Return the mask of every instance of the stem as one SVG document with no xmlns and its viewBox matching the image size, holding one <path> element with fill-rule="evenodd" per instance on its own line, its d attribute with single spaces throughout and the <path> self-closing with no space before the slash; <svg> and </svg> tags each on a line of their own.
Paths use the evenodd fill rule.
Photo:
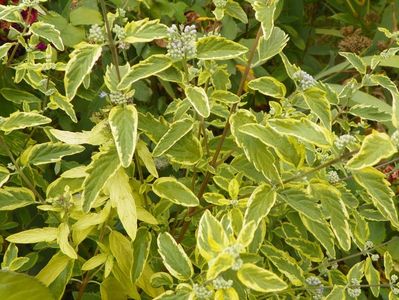
<svg viewBox="0 0 399 300">
<path fill-rule="evenodd" d="M 76 300 L 81 300 L 83 296 L 88 284 L 93 277 L 102 269 L 100 268 L 93 272 L 94 273 L 89 272 L 89 271 L 85 273 L 85 276 L 79 288 L 78 294 Z M 100 232 L 99 238 L 99 242 L 101 243 L 104 237 L 105 231 L 106 226 L 103 225 Z M 97 255 L 100 249 L 97 244 L 96 250 L 95 251 L 93 257 Z"/>
<path fill-rule="evenodd" d="M 115 66 L 118 79 L 119 83 L 121 81 L 121 77 L 119 67 L 119 60 L 117 50 L 113 39 L 111 30 L 110 25 L 107 18 L 107 12 L 105 2 L 104 0 L 99 0 L 99 1 L 101 5 L 102 12 L 106 28 L 109 46 L 111 51 L 113 63 Z"/>
<path fill-rule="evenodd" d="M 22 171 L 19 165 L 15 159 L 10 149 L 6 143 L 1 135 L 0 136 L 0 143 L 4 148 L 6 150 L 7 154 L 14 165 L 16 169 L 17 172 L 21 178 L 34 194 L 36 195 L 40 202 L 45 202 L 45 200 L 42 196 L 36 189 L 34 185 L 29 179 Z"/>
<path fill-rule="evenodd" d="M 358 150 L 347 153 L 346 153 L 337 158 L 333 159 L 314 168 L 310 170 L 291 177 L 287 179 L 283 180 L 281 184 L 277 184 L 276 186 L 280 186 L 285 184 L 296 180 L 307 176 L 318 171 L 337 163 L 347 158 L 348 158 L 358 152 Z"/>
<path fill-rule="evenodd" d="M 362 252 L 355 253 L 339 259 L 332 260 L 326 263 L 327 264 L 322 264 L 314 268 L 310 269 L 309 273 L 310 272 L 317 270 L 322 267 L 327 267 L 346 260 L 349 259 L 364 255 L 370 252 L 371 251 L 384 246 L 388 244 L 394 240 L 395 239 L 391 239 L 391 240 L 380 244 L 373 247 L 369 249 L 361 251 Z"/>
<path fill-rule="evenodd" d="M 262 35 L 262 29 L 263 28 L 259 27 L 255 40 L 249 53 L 246 67 L 242 75 L 238 90 L 236 94 L 240 97 L 244 90 L 245 84 L 251 68 L 252 61 L 255 55 L 256 50 L 260 39 Z M 230 128 L 230 119 L 233 114 L 236 110 L 238 104 L 235 104 L 231 107 L 229 115 L 222 133 L 221 138 L 210 163 L 210 166 L 214 168 L 217 164 L 218 158 Z M 208 171 L 205 175 L 196 198 L 200 199 L 203 197 L 212 174 Z M 180 234 L 177 240 L 178 244 L 182 241 L 188 229 L 190 222 L 188 221 L 184 221 Z M 193 215 L 198 208 L 189 208 L 187 212 L 187 216 L 189 217 Z"/>
<path fill-rule="evenodd" d="M 25 20 L 26 25 L 23 30 L 21 34 L 22 38 L 25 35 L 29 27 L 30 26 L 29 21 L 30 20 L 32 11 L 32 7 L 29 7 L 28 10 L 26 21 Z M 9 67 L 11 63 L 14 58 L 19 47 L 19 46 L 18 42 L 14 47 L 12 53 L 11 53 L 6 65 L 8 67 Z"/>
</svg>

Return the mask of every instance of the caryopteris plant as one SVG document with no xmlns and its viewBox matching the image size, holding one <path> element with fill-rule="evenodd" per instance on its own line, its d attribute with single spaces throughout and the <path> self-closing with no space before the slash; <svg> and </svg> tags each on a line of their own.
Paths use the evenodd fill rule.
<svg viewBox="0 0 399 300">
<path fill-rule="evenodd" d="M 288 6 L 282 0 L 238 1 L 104 1 L 85 0 L 77 1 L 14 0 L 1 2 L 0 11 L 2 41 L 0 56 L 2 60 L 0 90 L 0 238 L 1 244 L 0 299 L 84 299 L 238 299 L 398 299 L 399 252 L 397 199 L 390 184 L 399 156 L 399 92 L 386 67 L 396 58 L 398 33 L 380 29 L 390 41 L 390 46 L 380 54 L 364 56 L 349 52 L 340 52 L 343 63 L 325 70 L 313 77 L 291 61 L 286 51 L 289 38 L 278 15 Z M 334 81 L 334 73 L 349 71 L 345 81 Z M 376 90 L 385 101 L 376 98 Z M 253 105 L 261 100 L 264 107 Z"/>
</svg>

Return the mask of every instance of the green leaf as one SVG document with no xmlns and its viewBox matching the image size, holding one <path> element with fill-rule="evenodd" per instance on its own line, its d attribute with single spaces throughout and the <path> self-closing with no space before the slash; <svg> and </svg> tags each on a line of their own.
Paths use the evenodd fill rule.
<svg viewBox="0 0 399 300">
<path fill-rule="evenodd" d="M 380 289 L 380 285 L 379 287 L 380 281 L 380 272 L 374 268 L 371 257 L 367 257 L 366 260 L 364 267 L 364 274 L 368 283 L 369 283 L 372 294 L 377 298 L 379 297 Z"/>
<path fill-rule="evenodd" d="M 27 150 L 27 156 L 22 158 L 23 163 L 27 164 L 36 165 L 41 165 L 50 163 L 54 163 L 59 161 L 65 156 L 73 155 L 81 152 L 85 150 L 84 146 L 76 145 L 70 145 L 58 142 L 54 143 L 50 142 L 48 143 L 38 144 L 33 146 L 32 148 Z"/>
<path fill-rule="evenodd" d="M 41 99 L 36 96 L 35 95 L 23 90 L 8 88 L 1 88 L 0 93 L 5 99 L 9 101 L 17 104 L 28 103 L 41 103 L 42 101 Z"/>
<path fill-rule="evenodd" d="M 22 187 L 5 187 L 0 189 L 0 211 L 10 211 L 33 204 L 35 201 L 35 197 L 33 193 L 29 189 Z"/>
<path fill-rule="evenodd" d="M 83 200 L 83 210 L 88 213 L 93 203 L 96 199 L 105 185 L 108 179 L 116 173 L 120 167 L 120 163 L 119 158 L 117 152 L 115 148 L 111 148 L 106 151 L 101 152 L 93 157 L 91 163 L 88 167 L 87 172 L 89 174 L 86 178 L 83 184 L 83 188 L 84 188 L 82 196 Z"/>
<path fill-rule="evenodd" d="M 135 201 L 133 197 L 133 192 L 130 186 L 129 182 L 129 178 L 124 170 L 125 169 L 120 168 L 113 176 L 108 179 L 107 184 L 111 202 L 113 206 L 117 208 L 118 216 L 123 226 L 131 240 L 135 240 L 137 229 L 137 213 L 136 208 Z"/>
<path fill-rule="evenodd" d="M 355 105 L 350 108 L 349 113 L 355 116 L 357 116 L 364 119 L 382 122 L 390 121 L 392 117 L 392 114 L 390 114 L 382 110 L 378 107 L 370 105 L 366 105 L 358 104 L 360 105 Z"/>
<path fill-rule="evenodd" d="M 46 228 L 41 228 L 31 229 L 24 231 L 19 232 L 15 234 L 11 235 L 6 238 L 7 241 L 14 243 L 26 244 L 44 242 L 51 242 L 57 239 L 58 231 L 59 230 L 55 227 L 44 227 Z"/>
<path fill-rule="evenodd" d="M 228 246 L 229 240 L 225 231 L 221 223 L 207 210 L 203 214 L 201 218 L 198 226 L 197 241 L 197 246 L 200 254 L 208 261 L 215 257 Z"/>
<path fill-rule="evenodd" d="M 112 254 L 116 261 L 118 266 L 119 266 L 120 270 L 126 278 L 126 279 L 131 280 L 131 275 L 133 263 L 133 250 L 132 245 L 129 239 L 119 232 L 114 230 L 109 234 L 109 246 Z"/>
<path fill-rule="evenodd" d="M 103 22 L 101 14 L 98 10 L 97 7 L 93 7 L 81 6 L 72 10 L 69 15 L 70 20 L 71 24 L 76 26 L 83 25 L 87 25 L 102 24 Z"/>
<path fill-rule="evenodd" d="M 200 38 L 197 42 L 197 58 L 204 60 L 225 60 L 235 58 L 247 52 L 248 48 L 242 45 L 222 37 L 212 36 L 208 36 L 210 37 L 206 37 Z"/>
<path fill-rule="evenodd" d="M 384 273 L 386 278 L 390 278 L 391 273 L 393 270 L 393 268 L 394 264 L 393 259 L 391 255 L 387 250 L 384 254 Z"/>
<path fill-rule="evenodd" d="M 29 30 L 34 34 L 40 37 L 45 39 L 54 45 L 58 50 L 63 51 L 64 47 L 63 42 L 61 38 L 60 33 L 55 27 L 55 26 L 50 24 L 39 21 L 34 23 L 30 26 Z"/>
<path fill-rule="evenodd" d="M 207 271 L 206 278 L 208 280 L 212 280 L 216 278 L 219 274 L 231 268 L 233 265 L 235 261 L 234 257 L 230 254 L 223 252 L 221 252 L 213 259 L 208 262 L 208 267 L 209 267 Z"/>
<path fill-rule="evenodd" d="M 184 251 L 181 245 L 178 245 L 172 236 L 169 233 L 166 232 L 159 234 L 157 239 L 158 251 L 161 257 L 162 257 L 163 263 L 172 276 L 182 281 L 186 281 L 190 279 L 193 275 L 194 271 L 190 260 L 187 255 Z"/>
<path fill-rule="evenodd" d="M 243 125 L 250 123 L 255 123 L 256 119 L 249 111 L 243 110 L 239 110 L 232 116 L 230 121 L 232 134 L 236 141 L 237 145 L 243 148 L 245 154 L 247 158 L 263 176 L 271 182 L 280 182 L 281 180 L 276 159 L 272 152 L 260 141 L 256 138 L 239 132 Z"/>
<path fill-rule="evenodd" d="M 138 118 L 137 111 L 134 105 L 125 105 L 123 106 L 117 106 L 112 108 L 109 115 L 109 122 L 112 134 L 114 138 L 115 143 L 119 158 L 123 167 L 127 168 L 131 164 L 135 150 L 136 145 L 137 141 L 137 134 Z"/>
<path fill-rule="evenodd" d="M 66 95 L 68 99 L 73 99 L 75 96 L 79 87 L 83 82 L 85 77 L 90 74 L 92 69 L 102 53 L 102 49 L 101 45 L 95 44 L 90 44 L 83 42 L 76 46 L 75 50 L 70 54 L 70 59 L 66 65 L 64 81 Z"/>
<path fill-rule="evenodd" d="M 118 86 L 118 89 L 123 90 L 128 88 L 134 83 L 140 80 L 157 74 L 169 68 L 172 64 L 172 60 L 168 56 L 164 55 L 151 55 L 146 59 L 141 61 L 137 64 L 133 66 L 130 70 L 121 80 Z"/>
<path fill-rule="evenodd" d="M 312 87 L 303 92 L 301 96 L 302 96 L 306 104 L 312 112 L 319 118 L 322 123 L 327 129 L 331 128 L 332 119 L 330 103 L 327 98 L 326 93 L 322 90 L 316 87 Z"/>
<path fill-rule="evenodd" d="M 50 102 L 49 106 L 54 105 L 58 108 L 64 111 L 71 119 L 74 123 L 78 122 L 75 111 L 73 105 L 69 102 L 67 97 L 64 96 L 57 92 L 50 96 Z"/>
<path fill-rule="evenodd" d="M 7 56 L 7 55 L 9 51 L 15 44 L 13 43 L 6 43 L 0 46 L 0 59 L 2 59 Z"/>
<path fill-rule="evenodd" d="M 277 27 L 274 27 L 270 37 L 267 39 L 261 36 L 255 55 L 251 68 L 258 66 L 264 63 L 276 55 L 282 52 L 282 51 L 288 43 L 289 37 L 284 31 Z"/>
<path fill-rule="evenodd" d="M 272 148 L 276 153 L 280 159 L 298 168 L 303 163 L 305 156 L 305 151 L 303 145 L 299 144 L 293 137 L 289 137 L 285 135 L 281 135 L 269 127 L 258 124 L 247 124 L 240 127 L 239 131 L 246 134 L 258 139 L 265 145 Z"/>
<path fill-rule="evenodd" d="M 289 286 L 275 274 L 269 271 L 250 263 L 246 263 L 241 266 L 237 273 L 237 276 L 242 283 L 249 288 L 259 292 L 266 293 L 276 292 L 284 290 Z"/>
<path fill-rule="evenodd" d="M 257 187 L 251 195 L 248 201 L 244 219 L 246 224 L 253 220 L 258 225 L 262 219 L 267 216 L 271 209 L 274 205 L 276 201 L 276 192 L 272 189 L 270 185 L 264 184 Z"/>
<path fill-rule="evenodd" d="M 156 180 L 152 185 L 152 189 L 159 197 L 164 198 L 176 204 L 188 207 L 195 207 L 199 205 L 199 201 L 192 191 L 184 185 L 172 177 L 163 177 Z"/>
<path fill-rule="evenodd" d="M 361 74 L 366 74 L 367 70 L 367 66 L 364 60 L 356 54 L 355 53 L 347 52 L 339 52 L 340 55 L 346 58 L 353 67 Z"/>
<path fill-rule="evenodd" d="M 198 114 L 204 118 L 205 118 L 209 117 L 210 113 L 210 109 L 209 100 L 207 95 L 204 89 L 200 87 L 188 86 L 187 86 L 185 90 L 185 95 L 186 93 L 187 98 Z"/>
<path fill-rule="evenodd" d="M 250 81 L 248 84 L 248 87 L 261 93 L 267 96 L 280 99 L 285 97 L 286 92 L 286 88 L 284 84 L 277 80 L 273 77 L 269 76 L 265 76 Z"/>
<path fill-rule="evenodd" d="M 284 239 L 285 242 L 297 251 L 298 251 L 300 255 L 314 262 L 320 262 L 324 259 L 324 255 L 318 243 L 305 240 L 301 238 L 288 237 Z"/>
<path fill-rule="evenodd" d="M 358 170 L 363 168 L 372 166 L 382 160 L 391 156 L 397 152 L 396 148 L 387 134 L 378 132 L 379 131 L 373 131 L 372 133 L 366 136 L 358 153 L 353 156 L 347 163 L 346 166 L 350 169 L 354 170 Z"/>
<path fill-rule="evenodd" d="M 274 26 L 274 15 L 276 10 L 276 6 L 278 2 L 278 0 L 273 0 L 269 1 L 254 1 L 252 4 L 253 8 L 255 12 L 255 17 L 261 24 L 262 29 L 264 38 L 267 39 L 269 38 L 273 30 Z"/>
<path fill-rule="evenodd" d="M 304 274 L 297 261 L 289 255 L 289 253 L 281 250 L 268 243 L 268 244 L 262 246 L 260 250 L 264 254 L 267 259 L 271 261 L 273 265 L 290 280 L 293 285 L 298 286 L 302 286 L 305 281 Z"/>
<path fill-rule="evenodd" d="M 144 270 L 145 264 L 147 261 L 150 251 L 152 237 L 150 233 L 147 228 L 143 227 L 137 230 L 136 238 L 133 243 L 133 252 L 134 256 L 133 259 L 133 263 L 132 278 L 134 282 L 140 278 Z"/>
<path fill-rule="evenodd" d="M 68 239 L 69 239 L 70 230 L 68 224 L 66 223 L 61 223 L 58 228 L 57 242 L 60 247 L 62 253 L 73 259 L 78 259 L 77 254 L 73 247 L 70 244 Z"/>
<path fill-rule="evenodd" d="M 101 254 L 96 255 L 87 260 L 82 266 L 81 268 L 83 271 L 87 271 L 92 270 L 98 267 L 106 262 L 108 256 L 109 255 L 105 253 L 101 253 Z"/>
<path fill-rule="evenodd" d="M 251 243 L 255 237 L 255 233 L 259 224 L 252 220 L 244 225 L 241 229 L 237 237 L 237 244 L 239 244 L 243 247 L 248 247 Z M 233 218 L 234 220 L 234 215 Z M 233 226 L 234 228 L 234 223 Z"/>
<path fill-rule="evenodd" d="M 110 138 L 108 132 L 108 122 L 104 121 L 94 126 L 90 131 L 77 132 L 65 131 L 54 129 L 50 129 L 50 133 L 57 139 L 65 143 L 73 145 L 79 145 L 83 144 L 98 145 L 105 144 Z"/>
<path fill-rule="evenodd" d="M 301 214 L 300 215 L 301 219 L 307 230 L 311 232 L 320 243 L 327 251 L 328 255 L 332 258 L 335 258 L 336 254 L 334 247 L 334 236 L 330 228 L 329 227 L 327 222 L 322 223 L 316 222 L 309 218 Z"/>
<path fill-rule="evenodd" d="M 310 187 L 312 193 L 314 198 L 320 200 L 323 208 L 325 212 L 329 213 L 331 227 L 339 244 L 344 251 L 349 251 L 351 247 L 351 233 L 349 225 L 349 215 L 346 209 L 346 207 L 342 199 L 341 194 L 338 189 L 337 189 L 331 185 L 319 183 L 313 183 Z"/>
<path fill-rule="evenodd" d="M 331 291 L 326 297 L 325 299 L 328 300 L 345 300 L 346 298 L 345 292 L 346 288 L 347 287 L 343 286 L 335 285 Z"/>
<path fill-rule="evenodd" d="M 29 127 L 35 127 L 41 125 L 48 124 L 52 120 L 38 113 L 34 112 L 20 112 L 18 111 L 13 113 L 7 118 L 0 119 L 0 130 L 7 132 L 10 132 L 14 130 L 23 129 Z"/>
<path fill-rule="evenodd" d="M 323 223 L 324 221 L 324 217 L 319 207 L 315 201 L 309 197 L 305 190 L 293 189 L 288 189 L 279 194 L 283 201 L 284 201 L 295 210 L 311 219 L 316 222 Z"/>
<path fill-rule="evenodd" d="M 69 257 L 65 255 L 60 252 L 59 252 L 52 256 L 50 260 L 45 267 L 44 266 L 36 276 L 36 278 L 46 285 L 47 286 L 48 286 L 55 281 L 62 272 L 67 268 L 71 261 Z"/>
<path fill-rule="evenodd" d="M 126 36 L 124 39 L 125 42 L 130 43 L 143 43 L 152 41 L 155 39 L 161 39 L 167 36 L 167 26 L 163 25 L 164 24 L 159 24 L 160 20 L 148 20 L 147 18 L 140 20 L 127 23 L 125 27 Z"/>
<path fill-rule="evenodd" d="M 153 156 L 157 157 L 162 155 L 168 151 L 174 145 L 181 139 L 187 135 L 193 128 L 194 124 L 190 119 L 186 118 L 172 123 L 169 129 L 162 137 L 157 144 L 153 151 Z"/>
<path fill-rule="evenodd" d="M 273 119 L 268 121 L 269 126 L 279 134 L 285 134 L 296 137 L 302 140 L 316 145 L 322 148 L 327 148 L 331 147 L 333 140 L 331 133 L 327 129 L 316 124 L 312 122 L 305 118 L 299 119 Z"/>
<path fill-rule="evenodd" d="M 9 180 L 10 176 L 10 171 L 6 168 L 0 165 L 0 188 Z"/>
<path fill-rule="evenodd" d="M 211 99 L 214 101 L 216 101 L 229 105 L 240 102 L 241 99 L 238 96 L 231 92 L 222 90 L 214 90 L 211 95 Z"/>
<path fill-rule="evenodd" d="M 360 170 L 356 170 L 353 174 L 354 178 L 358 184 L 364 188 L 370 196 L 373 204 L 384 217 L 391 222 L 394 227 L 399 228 L 399 222 L 397 212 L 393 198 L 394 194 L 392 190 L 389 186 L 389 182 L 385 179 L 385 175 L 374 168 L 369 167 Z"/>
<path fill-rule="evenodd" d="M 158 178 L 159 177 L 154 160 L 152 154 L 148 149 L 146 145 L 146 143 L 141 140 L 138 140 L 138 142 L 136 146 L 137 153 L 139 157 L 150 174 L 156 178 Z"/>
<path fill-rule="evenodd" d="M 224 9 L 225 14 L 226 14 L 232 17 L 241 21 L 242 23 L 247 24 L 248 22 L 247 14 L 246 13 L 242 7 L 241 8 L 240 4 L 232 0 L 228 0 L 228 1 Z"/>
<path fill-rule="evenodd" d="M 50 290 L 39 281 L 33 277 L 24 274 L 1 270 L 0 273 L 0 299 L 15 300 L 27 299 L 34 300 L 55 300 Z"/>
</svg>

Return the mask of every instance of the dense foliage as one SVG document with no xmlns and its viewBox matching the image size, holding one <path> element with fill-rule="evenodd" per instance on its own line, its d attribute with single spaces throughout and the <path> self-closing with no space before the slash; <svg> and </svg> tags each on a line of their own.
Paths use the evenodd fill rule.
<svg viewBox="0 0 399 300">
<path fill-rule="evenodd" d="M 399 65 L 398 1 L 394 0 L 174 0 L 58 0 L 0 0 L 0 7 L 0 226 L 0 299 L 104 299 L 108 300 L 131 299 L 399 299 L 399 227 L 397 194 L 399 130 L 399 92 L 396 84 Z"/>
</svg>

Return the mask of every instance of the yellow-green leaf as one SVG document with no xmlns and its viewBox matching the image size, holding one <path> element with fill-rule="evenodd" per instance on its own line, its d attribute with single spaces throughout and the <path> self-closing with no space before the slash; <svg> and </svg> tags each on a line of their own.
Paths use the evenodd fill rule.
<svg viewBox="0 0 399 300">
<path fill-rule="evenodd" d="M 6 238 L 7 241 L 18 244 L 18 243 L 23 244 L 35 243 L 44 242 L 51 242 L 57 239 L 58 233 L 58 229 L 55 227 L 44 227 L 46 228 L 41 228 L 31 229 L 24 231 L 19 232 L 15 234 L 11 235 Z"/>
<path fill-rule="evenodd" d="M 172 236 L 169 233 L 165 232 L 158 235 L 157 243 L 158 247 L 158 251 L 162 258 L 163 263 L 170 273 L 174 277 L 182 281 L 186 281 L 190 279 L 194 273 L 192 265 L 190 260 L 187 255 L 184 251 L 181 245 L 178 245 Z"/>
<path fill-rule="evenodd" d="M 190 119 L 186 118 L 175 122 L 171 125 L 169 129 L 162 137 L 157 144 L 153 151 L 153 155 L 156 157 L 163 155 L 166 152 L 181 139 L 186 136 L 187 133 L 190 132 L 194 125 L 194 123 Z"/>
<path fill-rule="evenodd" d="M 205 37 L 201 38 L 197 41 L 197 58 L 204 60 L 222 60 L 231 59 L 239 56 L 246 53 L 248 50 L 248 48 L 242 45 L 227 39 L 223 37 L 214 36 Z"/>
<path fill-rule="evenodd" d="M 73 259 L 78 259 L 77 254 L 73 247 L 70 244 L 68 239 L 69 239 L 70 230 L 68 224 L 66 223 L 61 223 L 58 228 L 57 242 L 60 247 L 61 251 L 62 252 L 69 257 Z"/>
<path fill-rule="evenodd" d="M 272 189 L 270 185 L 264 184 L 257 187 L 251 195 L 249 199 L 245 213 L 245 223 L 249 223 L 251 221 L 255 221 L 256 224 L 259 224 L 262 219 L 267 216 L 271 209 L 274 205 L 276 201 L 276 192 Z"/>
<path fill-rule="evenodd" d="M 353 173 L 354 178 L 358 184 L 364 188 L 370 196 L 372 202 L 379 212 L 397 228 L 399 228 L 399 223 L 398 216 L 395 204 L 393 198 L 395 194 L 389 186 L 389 182 L 385 179 L 385 175 L 372 167 L 368 167 L 357 171 Z"/>
<path fill-rule="evenodd" d="M 275 274 L 269 271 L 250 263 L 246 263 L 241 266 L 237 273 L 237 276 L 242 283 L 249 288 L 259 292 L 266 293 L 281 291 L 286 289 L 289 286 Z"/>
<path fill-rule="evenodd" d="M 207 95 L 204 89 L 200 87 L 190 86 L 189 86 L 185 89 L 185 93 L 189 101 L 199 115 L 205 118 L 209 117 L 210 113 L 210 109 L 209 100 Z"/>
<path fill-rule="evenodd" d="M 135 201 L 133 197 L 133 193 L 129 183 L 129 178 L 124 170 L 125 169 L 120 168 L 113 176 L 108 179 L 107 185 L 111 201 L 113 206 L 117 208 L 118 216 L 124 228 L 131 239 L 134 240 L 136 236 L 137 228 L 137 213 L 136 208 Z"/>
<path fill-rule="evenodd" d="M 5 187 L 0 189 L 0 211 L 10 211 L 33 204 L 35 201 L 35 197 L 33 193 L 29 189 L 22 187 Z"/>
<path fill-rule="evenodd" d="M 296 137 L 302 140 L 316 145 L 323 148 L 328 148 L 332 146 L 333 140 L 332 135 L 327 129 L 316 124 L 312 122 L 305 118 L 299 119 L 273 119 L 268 121 L 268 123 L 273 130 L 280 134 L 285 134 Z"/>
<path fill-rule="evenodd" d="M 91 44 L 84 42 L 78 44 L 75 49 L 70 55 L 71 58 L 66 66 L 65 73 L 64 83 L 65 87 L 66 95 L 69 100 L 74 98 L 79 87 L 83 82 L 85 78 L 91 71 L 94 65 L 101 55 L 102 53 L 102 46 L 98 44 Z"/>
<path fill-rule="evenodd" d="M 88 167 L 87 172 L 89 174 L 86 178 L 83 184 L 84 189 L 82 194 L 83 202 L 83 208 L 85 212 L 89 211 L 93 203 L 96 199 L 105 185 L 108 179 L 115 174 L 120 167 L 120 161 L 117 152 L 115 148 L 110 148 L 106 151 L 101 152 L 93 157 L 91 163 Z"/>
<path fill-rule="evenodd" d="M 137 141 L 137 134 L 138 118 L 137 111 L 134 105 L 127 105 L 123 106 L 117 106 L 112 108 L 109 115 L 109 123 L 116 147 L 122 166 L 126 168 L 131 164 Z"/>
<path fill-rule="evenodd" d="M 58 162 L 65 156 L 73 155 L 81 152 L 85 150 L 84 146 L 76 145 L 70 145 L 59 142 L 55 143 L 49 142 L 35 145 L 30 149 L 28 151 L 26 157 L 24 156 L 22 160 L 24 164 L 39 165 Z"/>
<path fill-rule="evenodd" d="M 7 132 L 10 132 L 14 130 L 23 129 L 29 127 L 35 127 L 41 125 L 48 124 L 52 120 L 38 113 L 34 112 L 20 112 L 18 111 L 11 114 L 6 118 L 0 119 L 0 130 Z"/>
<path fill-rule="evenodd" d="M 273 77 L 269 76 L 265 76 L 253 80 L 248 83 L 248 87 L 261 93 L 267 96 L 280 99 L 284 97 L 286 93 L 286 88 L 284 84 L 277 80 Z"/>
<path fill-rule="evenodd" d="M 199 201 L 195 194 L 188 188 L 183 184 L 178 181 L 172 177 L 163 177 L 158 179 L 153 183 L 152 188 L 155 194 L 162 198 L 164 198 L 176 204 L 188 207 L 194 207 L 199 205 Z"/>
<path fill-rule="evenodd" d="M 351 158 L 347 163 L 347 167 L 353 170 L 358 170 L 363 168 L 372 166 L 384 159 L 389 157 L 397 152 L 396 148 L 387 134 L 375 131 L 372 132 L 372 133 L 366 136 L 358 153 Z"/>
</svg>

